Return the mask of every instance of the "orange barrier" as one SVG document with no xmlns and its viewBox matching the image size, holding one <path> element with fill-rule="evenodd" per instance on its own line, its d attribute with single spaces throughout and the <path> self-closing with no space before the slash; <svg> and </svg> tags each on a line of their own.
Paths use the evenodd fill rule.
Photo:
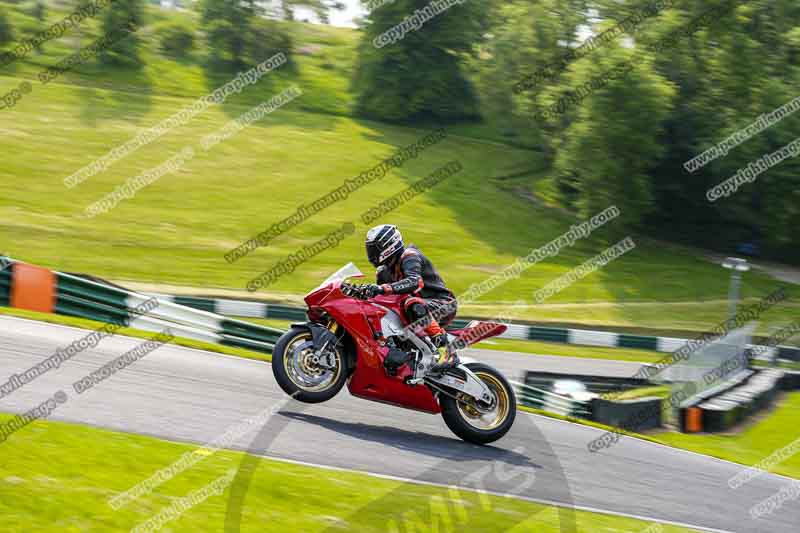
<svg viewBox="0 0 800 533">
<path fill-rule="evenodd" d="M 54 272 L 41 267 L 19 262 L 15 262 L 12 269 L 11 297 L 10 302 L 11 307 L 47 313 L 52 313 L 55 307 L 56 299 L 56 278 Z"/>
<path fill-rule="evenodd" d="M 702 410 L 697 407 L 691 407 L 686 409 L 686 415 L 685 424 L 687 433 L 695 433 L 703 431 L 702 424 Z"/>
</svg>

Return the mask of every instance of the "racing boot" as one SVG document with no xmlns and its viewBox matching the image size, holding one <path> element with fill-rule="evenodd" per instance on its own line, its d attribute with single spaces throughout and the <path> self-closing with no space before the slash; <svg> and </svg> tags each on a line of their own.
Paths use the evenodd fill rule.
<svg viewBox="0 0 800 533">
<path fill-rule="evenodd" d="M 446 333 L 443 332 L 430 338 L 432 344 L 438 349 L 438 360 L 430 369 L 430 373 L 441 373 L 450 368 L 456 367 L 460 362 L 456 352 L 449 345 Z"/>
</svg>

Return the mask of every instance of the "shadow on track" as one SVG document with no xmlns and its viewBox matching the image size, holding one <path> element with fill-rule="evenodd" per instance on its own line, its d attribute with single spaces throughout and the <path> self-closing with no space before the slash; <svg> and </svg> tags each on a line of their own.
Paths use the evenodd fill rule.
<svg viewBox="0 0 800 533">
<path fill-rule="evenodd" d="M 566 475 L 556 457 L 557 468 L 540 477 L 536 471 L 545 472 L 542 466 L 534 464 L 527 456 L 527 446 L 536 446 L 536 452 L 555 456 L 547 440 L 535 424 L 534 417 L 517 417 L 516 432 L 525 435 L 527 443 L 512 450 L 469 444 L 457 439 L 388 427 L 338 421 L 305 413 L 309 406 L 287 398 L 276 403 L 274 414 L 261 429 L 251 443 L 243 457 L 231 487 L 226 512 L 225 533 L 240 533 L 245 502 L 256 469 L 273 442 L 291 422 L 313 424 L 362 440 L 377 442 L 400 449 L 440 458 L 434 465 L 414 477 L 414 481 L 403 482 L 397 488 L 342 517 L 351 531 L 373 530 L 383 524 L 382 530 L 397 533 L 431 527 L 436 531 L 441 520 L 469 529 L 472 521 L 488 515 L 498 520 L 492 527 L 493 532 L 509 531 L 525 522 L 537 528 L 535 516 L 551 508 L 544 504 L 532 515 L 522 514 L 512 516 L 492 507 L 492 500 L 486 495 L 485 490 L 508 496 L 534 495 L 545 483 L 552 501 L 560 502 L 556 509 L 559 533 L 575 533 L 577 529 L 573 498 Z M 397 508 L 395 512 L 386 514 L 386 510 L 395 507 L 396 499 L 401 498 L 418 483 L 435 482 L 439 471 L 453 472 L 447 486 L 448 499 L 438 495 L 420 499 L 414 509 Z M 478 498 L 479 505 L 464 506 L 469 496 L 459 493 L 463 488 Z M 456 472 L 452 467 L 456 461 L 471 463 L 465 471 Z M 342 530 L 339 526 L 325 527 L 323 533 L 334 533 Z"/>
<path fill-rule="evenodd" d="M 426 456 L 456 461 L 497 461 L 511 465 L 537 469 L 541 470 L 542 466 L 534 463 L 525 455 L 509 450 L 492 446 L 482 446 L 465 442 L 455 437 L 450 438 L 386 426 L 382 426 L 360 423 L 345 422 L 300 412 L 281 412 L 280 415 L 298 421 L 316 425 L 363 441 L 375 442 L 405 451 L 409 451 Z"/>
</svg>

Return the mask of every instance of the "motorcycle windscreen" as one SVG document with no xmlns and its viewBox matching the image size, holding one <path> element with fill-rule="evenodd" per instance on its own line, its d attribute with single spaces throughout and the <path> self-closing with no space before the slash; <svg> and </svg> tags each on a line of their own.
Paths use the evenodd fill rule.
<svg viewBox="0 0 800 533">
<path fill-rule="evenodd" d="M 314 292 L 333 283 L 340 282 L 353 277 L 364 277 L 364 275 L 353 262 L 350 262 L 331 275 L 311 292 Z"/>
</svg>

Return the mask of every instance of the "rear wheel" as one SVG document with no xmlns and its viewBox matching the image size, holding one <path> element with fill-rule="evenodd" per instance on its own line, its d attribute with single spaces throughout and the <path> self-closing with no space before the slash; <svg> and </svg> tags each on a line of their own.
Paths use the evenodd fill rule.
<svg viewBox="0 0 800 533">
<path fill-rule="evenodd" d="M 282 390 L 296 399 L 308 403 L 319 403 L 329 400 L 341 390 L 347 379 L 344 359 L 340 350 L 336 348 L 330 349 L 323 353 L 318 353 L 314 347 L 312 335 L 307 328 L 293 327 L 281 336 L 274 348 L 272 358 L 272 367 L 275 378 Z"/>
<path fill-rule="evenodd" d="M 516 398 L 512 387 L 501 373 L 489 366 L 479 363 L 467 363 L 466 366 L 492 391 L 493 399 L 489 405 L 478 404 L 472 397 L 459 393 L 457 396 L 458 400 L 448 396 L 441 396 L 442 415 L 445 422 L 452 432 L 466 441 L 478 444 L 487 444 L 502 438 L 512 427 L 516 414 Z"/>
</svg>

